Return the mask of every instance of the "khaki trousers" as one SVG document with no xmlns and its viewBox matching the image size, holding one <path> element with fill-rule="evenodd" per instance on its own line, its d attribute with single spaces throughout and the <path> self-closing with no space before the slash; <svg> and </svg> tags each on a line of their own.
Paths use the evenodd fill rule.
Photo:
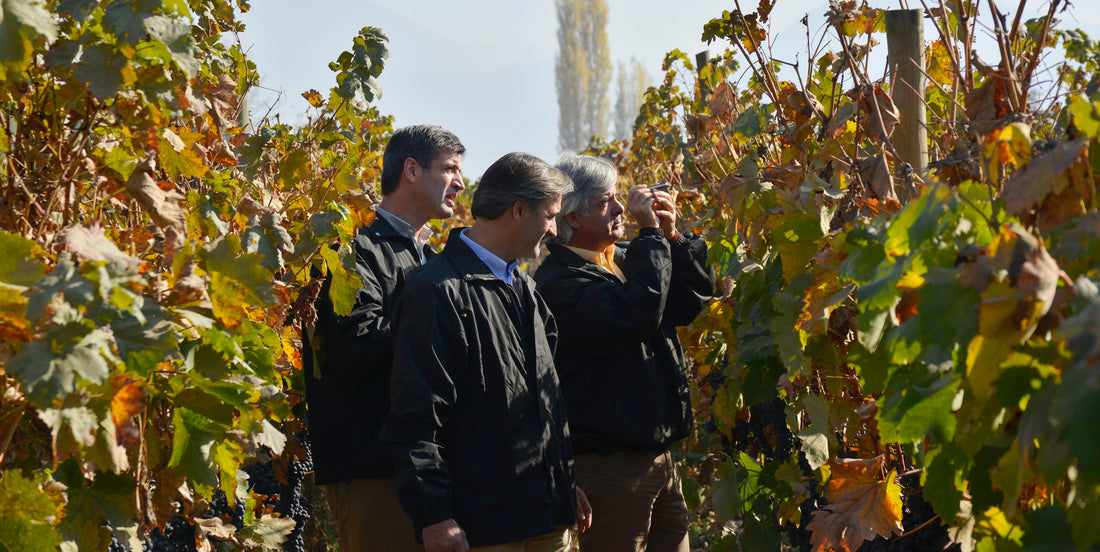
<svg viewBox="0 0 1100 552">
<path fill-rule="evenodd" d="M 562 526 L 550 533 L 521 541 L 489 546 L 471 548 L 469 552 L 568 552 L 573 548 L 568 527 Z"/>
<path fill-rule="evenodd" d="M 337 524 L 339 548 L 341 552 L 423 552 L 423 546 L 415 542 L 413 525 L 398 502 L 394 478 L 365 478 L 326 484 L 324 487 L 329 505 L 336 518 Z"/>
<path fill-rule="evenodd" d="M 687 532 L 689 513 L 681 489 L 681 480 L 670 452 L 660 453 L 649 452 L 635 453 L 616 453 L 605 456 L 586 454 L 575 456 L 576 484 L 585 492 L 593 510 L 593 525 L 579 536 L 580 551 L 588 552 L 690 552 Z"/>
</svg>

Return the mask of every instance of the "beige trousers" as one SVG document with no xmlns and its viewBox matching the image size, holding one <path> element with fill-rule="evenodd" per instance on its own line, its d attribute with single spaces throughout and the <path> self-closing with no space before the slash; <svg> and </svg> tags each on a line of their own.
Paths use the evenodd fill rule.
<svg viewBox="0 0 1100 552">
<path fill-rule="evenodd" d="M 578 455 L 575 459 L 576 484 L 585 492 L 593 510 L 593 525 L 579 536 L 580 552 L 690 552 L 687 532 L 689 512 L 682 493 L 680 477 L 670 452 L 617 453 L 605 456 L 590 454 Z"/>
<path fill-rule="evenodd" d="M 423 552 L 423 546 L 415 541 L 413 525 L 398 502 L 394 478 L 368 478 L 324 484 L 328 502 L 336 518 L 337 524 L 339 548 L 341 552 Z"/>
<path fill-rule="evenodd" d="M 572 545 L 570 533 L 567 527 L 563 526 L 550 533 L 521 541 L 489 546 L 471 548 L 469 552 L 568 552 L 572 550 Z"/>
</svg>

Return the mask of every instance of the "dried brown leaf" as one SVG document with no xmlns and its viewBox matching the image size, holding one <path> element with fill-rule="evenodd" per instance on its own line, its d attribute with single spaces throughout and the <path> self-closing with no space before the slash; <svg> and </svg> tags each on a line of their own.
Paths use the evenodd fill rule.
<svg viewBox="0 0 1100 552">
<path fill-rule="evenodd" d="M 186 214 L 178 203 L 185 197 L 177 192 L 162 190 L 157 184 L 153 171 L 153 164 L 151 160 L 147 160 L 137 167 L 126 183 L 126 189 L 130 196 L 135 199 L 158 225 L 177 229 L 181 232 L 185 230 L 186 220 Z"/>
<path fill-rule="evenodd" d="M 870 189 L 876 198 L 888 204 L 900 202 L 895 190 L 892 173 L 885 154 L 881 153 L 876 156 L 858 160 L 857 163 L 861 178 Z"/>
<path fill-rule="evenodd" d="M 123 252 L 106 236 L 102 227 L 95 225 L 88 227 L 80 225 L 74 225 L 63 231 L 62 238 L 70 251 L 80 258 L 89 261 L 117 262 L 133 268 L 140 266 L 140 260 Z"/>
<path fill-rule="evenodd" d="M 1059 144 L 1018 171 L 1006 182 L 1002 195 L 1007 213 L 1020 216 L 1026 224 L 1038 220 L 1040 230 L 1045 232 L 1073 218 L 1085 214 L 1085 206 L 1090 204 L 1095 191 L 1088 154 L 1090 140 L 1079 140 Z"/>
<path fill-rule="evenodd" d="M 880 456 L 872 459 L 838 459 L 830 462 L 831 476 L 827 486 L 826 494 L 829 504 L 816 512 L 807 527 L 811 532 L 811 542 L 814 552 L 842 551 L 849 552 L 856 550 L 864 541 L 871 540 L 878 536 L 889 538 L 902 532 L 902 506 L 900 486 L 896 482 L 896 472 L 891 471 L 882 482 L 878 480 L 883 468 L 884 458 Z"/>
</svg>

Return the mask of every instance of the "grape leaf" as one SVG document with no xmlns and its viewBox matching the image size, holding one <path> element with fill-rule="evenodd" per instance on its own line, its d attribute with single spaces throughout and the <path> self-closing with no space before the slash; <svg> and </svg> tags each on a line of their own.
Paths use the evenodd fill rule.
<svg viewBox="0 0 1100 552">
<path fill-rule="evenodd" d="M 55 550 L 61 543 L 62 538 L 53 526 L 64 510 L 59 503 L 60 496 L 52 496 L 44 492 L 35 481 L 26 478 L 16 469 L 5 469 L 0 474 L 0 546 L 10 551 Z"/>
<path fill-rule="evenodd" d="M 245 309 L 250 307 L 269 306 L 279 303 L 272 285 L 274 275 L 262 265 L 263 259 L 261 255 L 253 253 L 241 254 L 240 238 L 234 234 L 219 239 L 204 249 L 203 256 L 206 270 L 212 275 L 209 290 L 215 317 L 231 328 L 238 326 L 245 318 Z"/>
<path fill-rule="evenodd" d="M 811 422 L 809 426 L 799 432 L 798 436 L 801 440 L 801 449 L 804 454 L 811 470 L 816 470 L 829 461 L 830 456 L 829 451 L 829 434 L 831 430 L 829 422 L 829 405 L 826 399 L 820 396 L 809 396 L 802 399 L 802 404 Z"/>
<path fill-rule="evenodd" d="M 1030 512 L 1027 516 L 1028 531 L 1024 534 L 1022 539 L 1023 549 L 1028 552 L 1057 552 L 1081 549 L 1073 540 L 1073 534 L 1064 508 L 1053 506 L 1047 506 Z"/>
<path fill-rule="evenodd" d="M 30 286 L 39 280 L 45 272 L 45 266 L 38 258 L 42 250 L 36 245 L 34 241 L 0 229 L 0 282 L 22 286 Z"/>
<path fill-rule="evenodd" d="M 254 523 L 246 525 L 241 532 L 241 541 L 248 547 L 260 547 L 263 551 L 277 552 L 282 550 L 282 544 L 286 538 L 295 527 L 296 523 L 294 519 L 278 517 L 265 513 L 261 518 Z"/>
<path fill-rule="evenodd" d="M 21 71 L 30 64 L 34 50 L 31 39 L 40 35 L 48 44 L 57 39 L 58 25 L 51 13 L 44 7 L 42 2 L 31 0 L 4 0 L 0 5 L 0 79 L 8 72 L 15 73 Z"/>
<path fill-rule="evenodd" d="M 113 98 L 123 85 L 124 81 L 123 69 L 127 67 L 127 58 L 119 52 L 104 44 L 95 43 L 83 48 L 81 59 L 73 69 L 73 77 L 88 84 L 89 90 L 95 97 L 101 100 L 107 100 Z"/>
<path fill-rule="evenodd" d="M 949 375 L 942 376 L 934 375 L 918 379 L 911 374 L 918 376 L 928 373 L 923 367 L 917 366 L 909 370 L 901 369 L 896 370 L 885 395 L 879 402 L 878 425 L 882 439 L 886 442 L 913 443 L 923 440 L 927 435 L 931 435 L 935 442 L 942 442 L 953 438 L 957 423 L 952 408 L 959 384 L 957 379 Z"/>
<path fill-rule="evenodd" d="M 7 373 L 19 376 L 25 383 L 27 392 L 36 406 L 46 408 L 56 399 L 72 393 L 76 388 L 76 375 L 96 385 L 105 381 L 110 371 L 108 359 L 115 361 L 112 351 L 113 338 L 109 331 L 99 328 L 91 328 L 84 324 L 73 322 L 50 330 L 44 337 L 27 345 L 7 363 Z"/>
<path fill-rule="evenodd" d="M 849 552 L 855 551 L 865 541 L 880 536 L 888 539 L 904 530 L 901 523 L 902 511 L 901 490 L 896 481 L 896 473 L 892 469 L 883 481 L 878 481 L 883 465 L 883 456 L 870 459 L 839 459 L 830 462 L 831 474 L 825 494 L 830 503 L 822 509 L 815 512 L 807 528 L 811 533 L 812 552 L 826 552 L 834 550 Z"/>
<path fill-rule="evenodd" d="M 933 507 L 942 520 L 954 520 L 956 515 L 960 513 L 960 507 L 967 489 L 967 475 L 970 471 L 971 463 L 964 453 L 950 442 L 943 445 L 931 460 L 925 472 L 926 479 L 923 483 L 923 496 Z"/>
</svg>

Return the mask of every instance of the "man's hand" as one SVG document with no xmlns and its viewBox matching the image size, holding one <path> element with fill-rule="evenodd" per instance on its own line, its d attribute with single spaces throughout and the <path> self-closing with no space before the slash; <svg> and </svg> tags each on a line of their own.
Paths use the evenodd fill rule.
<svg viewBox="0 0 1100 552">
<path fill-rule="evenodd" d="M 658 221 L 658 225 L 661 229 L 666 239 L 670 242 L 674 241 L 679 237 L 679 233 L 676 229 L 677 213 L 677 208 L 670 194 L 664 191 L 651 191 L 654 201 L 652 205 Z"/>
<path fill-rule="evenodd" d="M 659 193 L 651 191 L 645 186 L 635 186 L 629 193 L 626 210 L 633 218 L 641 228 L 648 227 L 659 227 L 659 222 L 658 216 L 654 209 L 654 194 Z"/>
<path fill-rule="evenodd" d="M 469 548 L 464 531 L 460 527 L 454 519 L 450 519 L 425 527 L 422 531 L 422 535 L 425 552 L 468 552 Z"/>
<path fill-rule="evenodd" d="M 588 529 L 591 525 L 593 520 L 592 509 L 586 495 L 580 487 L 576 487 L 577 505 L 577 519 L 578 531 L 582 533 Z"/>
</svg>

